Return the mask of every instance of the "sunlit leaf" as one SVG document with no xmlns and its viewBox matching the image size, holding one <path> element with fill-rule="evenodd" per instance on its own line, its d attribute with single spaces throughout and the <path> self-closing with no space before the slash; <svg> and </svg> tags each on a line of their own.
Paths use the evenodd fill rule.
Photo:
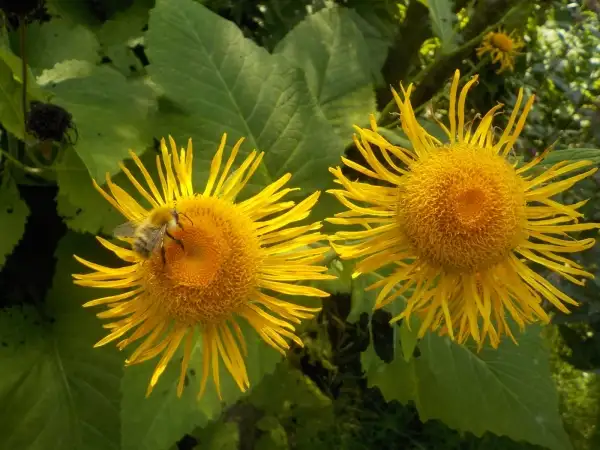
<svg viewBox="0 0 600 450">
<path fill-rule="evenodd" d="M 0 238 L 0 268 L 4 265 L 7 256 L 10 254 L 21 239 L 25 230 L 26 221 L 29 214 L 29 209 L 26 203 L 21 199 L 20 194 L 14 181 L 8 176 L 4 176 L 0 188 L 0 222 L 2 230 Z"/>
<path fill-rule="evenodd" d="M 94 349 L 93 344 L 104 334 L 100 324 L 92 312 L 80 306 L 89 298 L 89 290 L 73 285 L 71 273 L 81 268 L 71 256 L 75 250 L 80 251 L 95 240 L 71 234 L 61 240 L 57 254 L 58 262 L 53 284 L 44 311 L 37 311 L 30 307 L 15 307 L 0 312 L 0 358 L 2 362 L 0 369 L 0 448 L 27 450 L 71 450 L 75 449 L 98 450 L 118 450 L 120 435 L 119 417 L 120 379 L 122 372 L 122 358 L 114 347 Z"/>
<path fill-rule="evenodd" d="M 238 137 L 244 136 L 247 140 L 240 153 L 246 154 L 254 148 L 265 152 L 263 163 L 250 182 L 249 189 L 257 189 L 277 179 L 287 172 L 293 173 L 293 184 L 309 191 L 332 185 L 326 168 L 338 161 L 344 146 L 314 102 L 301 72 L 281 56 L 273 56 L 244 37 L 238 27 L 191 0 L 158 0 L 156 8 L 151 12 L 149 28 L 146 38 L 147 52 L 150 62 L 148 69 L 153 81 L 157 83 L 171 103 L 171 113 L 161 113 L 156 118 L 155 136 L 171 134 L 184 144 L 190 136 L 194 138 L 196 166 L 202 176 L 206 176 L 211 158 L 223 132 L 228 132 L 231 146 Z"/>
<path fill-rule="evenodd" d="M 69 79 L 56 85 L 51 91 L 56 95 L 52 102 L 64 107 L 72 114 L 79 137 L 74 148 L 90 173 L 96 180 L 104 180 L 106 172 L 114 174 L 120 170 L 118 163 L 128 156 L 128 150 L 132 148 L 137 154 L 142 153 L 151 142 L 147 119 L 154 102 L 153 91 L 147 86 L 140 83 L 127 81 L 123 75 L 107 67 L 96 67 L 90 77 Z"/>
</svg>

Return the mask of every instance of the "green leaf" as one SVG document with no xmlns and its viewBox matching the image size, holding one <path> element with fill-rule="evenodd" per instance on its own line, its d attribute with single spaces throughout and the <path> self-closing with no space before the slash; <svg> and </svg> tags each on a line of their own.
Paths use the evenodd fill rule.
<svg viewBox="0 0 600 450">
<path fill-rule="evenodd" d="M 123 75 L 107 67 L 94 68 L 91 77 L 70 79 L 56 85 L 52 90 L 56 96 L 53 102 L 65 108 L 72 114 L 79 136 L 75 149 L 93 178 L 100 181 L 104 180 L 106 171 L 114 175 L 120 170 L 117 164 L 127 156 L 130 148 L 139 154 L 150 144 L 147 116 L 154 103 L 153 91 L 146 85 L 127 81 Z"/>
<path fill-rule="evenodd" d="M 111 18 L 104 23 L 98 32 L 98 38 L 103 46 L 106 48 L 117 45 L 123 45 L 131 38 L 142 36 L 144 26 L 148 24 L 149 12 L 154 5 L 154 0 L 133 0 L 133 2 L 127 9 L 118 12 Z"/>
<path fill-rule="evenodd" d="M 397 127 L 392 129 L 388 129 L 382 127 L 378 129 L 378 133 L 386 139 L 387 141 L 396 146 L 399 146 L 407 149 L 411 149 L 412 145 L 410 141 L 402 129 Z"/>
<path fill-rule="evenodd" d="M 280 56 L 273 56 L 243 36 L 241 31 L 233 24 L 191 0 L 158 0 L 156 8 L 151 12 L 146 42 L 150 75 L 171 102 L 171 113 L 162 112 L 156 116 L 155 129 L 158 136 L 171 134 L 180 142 L 186 142 L 190 136 L 194 139 L 196 151 L 194 160 L 201 176 L 205 177 L 212 157 L 223 132 L 228 132 L 230 147 L 241 135 L 248 139 L 240 151 L 243 156 L 254 148 L 266 152 L 263 162 L 250 182 L 249 191 L 260 189 L 288 172 L 293 174 L 292 184 L 310 191 L 330 187 L 332 182 L 326 169 L 339 161 L 344 146 L 314 102 L 300 71 Z"/>
<path fill-rule="evenodd" d="M 185 434 L 190 432 L 197 426 L 203 426 L 220 415 L 224 406 L 234 403 L 243 395 L 235 385 L 230 375 L 225 372 L 224 365 L 221 360 L 221 388 L 224 402 L 218 400 L 213 383 L 209 380 L 205 394 L 199 402 L 197 398 L 202 371 L 202 350 L 199 340 L 194 348 L 187 375 L 187 383 L 181 398 L 177 398 L 176 391 L 180 370 L 181 351 L 177 353 L 161 377 L 149 398 L 145 398 L 146 389 L 157 362 L 153 360 L 145 363 L 127 368 L 122 383 L 123 399 L 121 412 L 122 428 L 122 450 L 149 450 L 166 449 Z M 280 354 L 268 347 L 245 321 L 239 320 L 246 341 L 248 352 L 246 361 L 251 388 L 258 384 L 265 374 L 272 372 L 281 358 Z"/>
<path fill-rule="evenodd" d="M 548 361 L 548 352 L 539 334 L 539 327 L 533 325 L 524 333 L 517 336 L 519 346 L 508 340 L 503 341 L 497 350 L 486 347 L 478 353 L 469 347 L 458 345 L 434 334 L 427 334 L 419 345 L 422 355 L 407 362 L 397 356 L 391 364 L 386 364 L 371 355 L 365 355 L 363 360 L 370 385 L 379 386 L 386 400 L 397 400 L 405 403 L 410 400 L 416 404 L 421 420 L 439 419 L 452 428 L 481 436 L 487 431 L 519 441 L 525 441 L 554 450 L 564 450 L 572 448 L 562 424 L 558 409 L 558 399 L 551 376 Z"/>
<path fill-rule="evenodd" d="M 418 322 L 415 318 L 411 316 L 410 319 L 404 319 L 400 325 L 399 336 L 400 343 L 404 360 L 407 362 L 411 360 L 415 349 L 418 343 L 418 332 L 420 324 Z M 395 303 L 402 303 L 398 301 Z"/>
<path fill-rule="evenodd" d="M 376 105 L 373 87 L 373 72 L 380 72 L 386 53 L 378 48 L 380 54 L 373 55 L 362 31 L 357 23 L 356 12 L 337 6 L 336 8 L 325 8 L 318 12 L 309 16 L 292 29 L 276 47 L 275 52 L 284 56 L 304 71 L 309 89 L 340 136 L 347 140 L 351 140 L 353 124 L 368 123 L 368 115 L 376 111 Z M 377 68 L 373 62 L 375 58 Z"/>
<path fill-rule="evenodd" d="M 274 373 L 266 376 L 248 398 L 250 403 L 261 410 L 266 414 L 279 417 L 285 414 L 292 413 L 297 417 L 303 413 L 310 415 L 323 410 L 332 404 L 331 399 L 324 394 L 313 382 L 300 371 L 294 368 L 287 362 L 282 362 Z M 290 405 L 294 405 L 293 413 L 290 409 Z"/>
<path fill-rule="evenodd" d="M 548 155 L 539 165 L 545 167 L 551 166 L 562 161 L 571 161 L 573 162 L 585 160 L 589 160 L 596 164 L 600 164 L 600 149 L 580 148 L 572 148 L 568 149 L 558 150 L 551 151 Z"/>
<path fill-rule="evenodd" d="M 29 66 L 33 67 L 39 74 L 44 69 L 51 69 L 56 63 L 68 60 L 75 60 L 88 61 L 95 64 L 99 61 L 99 44 L 94 34 L 84 26 L 61 19 L 54 19 L 42 24 L 34 23 L 27 27 L 27 59 Z"/>
<path fill-rule="evenodd" d="M 240 432 L 238 424 L 233 422 L 219 422 L 212 426 L 206 427 L 198 437 L 198 444 L 197 448 L 201 448 L 207 450 L 238 450 L 240 447 Z"/>
<path fill-rule="evenodd" d="M 20 139 L 24 139 L 24 118 L 22 102 L 22 85 L 14 79 L 12 69 L 2 61 L 0 61 L 0 122 L 5 129 Z"/>
<path fill-rule="evenodd" d="M 258 421 L 257 428 L 263 432 L 257 440 L 254 447 L 263 450 L 285 450 L 289 449 L 287 432 L 281 423 L 275 417 L 269 416 L 265 416 Z"/>
<path fill-rule="evenodd" d="M 457 37 L 454 31 L 453 26 L 456 18 L 453 12 L 453 4 L 452 0 L 420 0 L 428 6 L 434 34 L 441 40 L 441 49 L 442 53 L 450 53 L 457 48 Z"/>
<path fill-rule="evenodd" d="M 100 324 L 91 311 L 82 308 L 82 303 L 88 299 L 90 290 L 73 285 L 70 273 L 81 268 L 72 257 L 72 252 L 94 243 L 92 238 L 69 234 L 61 241 L 56 255 L 58 262 L 52 288 L 44 312 L 37 311 L 30 307 L 16 307 L 0 312 L 0 361 L 0 416 L 0 448 L 28 450 L 71 450 L 75 449 L 98 450 L 119 450 L 119 382 L 122 372 L 122 358 L 114 348 L 93 349 L 93 345 L 103 334 Z"/>
<path fill-rule="evenodd" d="M 66 60 L 55 64 L 52 68 L 43 70 L 40 75 L 36 78 L 37 84 L 44 87 L 47 85 L 53 86 L 66 80 L 76 78 L 84 78 L 90 76 L 94 70 L 95 66 L 88 61 L 70 60 Z"/>
<path fill-rule="evenodd" d="M 380 279 L 377 273 L 368 273 L 351 280 L 352 291 L 351 298 L 351 310 L 346 320 L 350 323 L 354 323 L 358 321 L 363 313 L 367 313 L 369 317 L 372 315 L 375 304 L 375 300 L 377 295 L 377 290 L 365 290 L 371 285 Z M 350 266 L 352 271 L 354 270 L 354 266 Z"/>
<path fill-rule="evenodd" d="M 66 149 L 63 158 L 56 168 L 58 189 L 57 204 L 57 211 L 69 228 L 74 231 L 97 234 L 101 231 L 107 234 L 111 234 L 114 227 L 125 220 L 101 195 L 93 186 L 89 172 L 77 154 L 71 149 Z"/>
<path fill-rule="evenodd" d="M 378 387 L 387 402 L 395 400 L 407 405 L 411 401 L 416 403 L 418 398 L 417 391 L 418 376 L 413 363 L 407 363 L 404 359 L 397 356 L 389 364 L 385 364 L 377 355 L 372 344 L 361 355 L 361 363 L 366 375 L 369 387 Z"/>
<path fill-rule="evenodd" d="M 17 56 L 7 47 L 0 47 L 0 59 L 9 67 L 12 72 L 13 79 L 22 85 L 22 59 Z M 30 67 L 28 66 L 26 71 L 27 81 L 27 92 L 29 100 L 33 99 L 42 101 L 46 101 L 46 95 L 38 86 L 33 75 Z"/>
<path fill-rule="evenodd" d="M 9 176 L 5 175 L 0 186 L 0 222 L 2 225 L 2 236 L 0 239 L 0 269 L 4 265 L 7 256 L 11 253 L 22 238 L 29 213 L 29 209 L 27 205 L 21 198 L 16 184 Z"/>
</svg>

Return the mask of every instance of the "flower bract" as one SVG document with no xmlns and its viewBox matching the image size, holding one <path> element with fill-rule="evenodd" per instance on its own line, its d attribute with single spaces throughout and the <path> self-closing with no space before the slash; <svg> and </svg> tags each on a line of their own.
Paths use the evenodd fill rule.
<svg viewBox="0 0 600 450">
<path fill-rule="evenodd" d="M 421 321 L 419 337 L 431 328 L 462 343 L 471 337 L 480 345 L 488 341 L 496 348 L 504 334 L 514 338 L 511 328 L 550 319 L 542 304 L 544 300 L 564 312 L 577 303 L 533 269 L 542 267 L 580 286 L 592 275 L 566 256 L 594 246 L 594 238 L 578 239 L 568 233 L 598 228 L 598 224 L 580 222 L 582 214 L 578 211 L 586 201 L 568 205 L 560 204 L 554 197 L 595 172 L 590 161 L 562 161 L 539 173 L 534 170 L 545 157 L 548 151 L 519 166 L 510 156 L 533 103 L 533 96 L 525 102 L 522 89 L 503 132 L 495 134 L 492 121 L 502 105 L 495 106 L 477 122 L 465 123 L 465 104 L 468 92 L 478 78 L 474 77 L 459 91 L 460 73 L 456 71 L 451 87 L 447 126 L 440 123 L 449 140 L 442 142 L 427 132 L 418 122 L 410 102 L 411 86 L 401 94 L 393 93 L 399 109 L 402 128 L 413 146 L 410 150 L 393 145 L 380 134 L 373 118 L 370 129 L 357 128 L 355 143 L 367 164 L 344 159 L 345 165 L 361 173 L 367 180 L 353 181 L 338 167 L 330 169 L 341 188 L 330 191 L 348 209 L 328 221 L 336 224 L 364 228 L 337 232 L 331 242 L 342 258 L 357 260 L 355 276 L 384 269 L 390 273 L 369 288 L 378 290 L 375 307 L 382 307 L 404 296 L 407 307 L 392 320 L 409 319 L 415 313 Z"/>
<path fill-rule="evenodd" d="M 220 396 L 219 366 L 222 362 L 242 392 L 250 386 L 245 361 L 246 343 L 239 320 L 246 320 L 267 344 L 284 354 L 292 341 L 303 345 L 295 333 L 295 324 L 311 317 L 321 309 L 293 303 L 294 296 L 324 297 L 328 294 L 314 287 L 302 285 L 302 281 L 329 279 L 324 266 L 318 265 L 329 248 L 317 243 L 325 238 L 319 231 L 321 223 L 291 225 L 308 217 L 319 196 L 317 191 L 298 203 L 281 200 L 294 189 L 285 187 L 292 175 L 287 173 L 255 195 L 242 201 L 237 200 L 238 195 L 261 164 L 263 153 L 252 151 L 234 171 L 234 164 L 243 139 L 234 145 L 228 159 L 224 159 L 226 135 L 224 135 L 211 164 L 207 182 L 203 191 L 197 194 L 192 183 L 193 155 L 191 139 L 186 149 L 177 150 L 176 143 L 170 137 L 170 150 L 162 139 L 161 155 L 156 158 L 159 183 L 155 181 L 139 158 L 131 151 L 131 156 L 141 173 L 145 186 L 122 164 L 121 169 L 131 182 L 141 202 L 106 176 L 106 191 L 95 182 L 95 186 L 136 230 L 132 236 L 122 238 L 119 245 L 98 236 L 100 243 L 123 261 L 121 267 L 106 267 L 76 256 L 92 273 L 74 275 L 77 284 L 97 288 L 118 289 L 120 293 L 95 299 L 83 306 L 103 306 L 107 309 L 97 316 L 110 321 L 105 327 L 111 332 L 95 346 L 101 346 L 113 341 L 122 349 L 136 342 L 140 343 L 125 362 L 130 366 L 161 356 L 148 386 L 148 395 L 179 348 L 183 349 L 178 395 L 182 394 L 187 370 L 196 346 L 202 351 L 202 372 L 199 396 L 204 392 L 210 373 Z M 142 248 L 154 239 L 157 247 L 144 256 L 133 248 Z M 156 226 L 164 226 L 162 234 L 156 235 Z M 180 222 L 169 223 L 176 216 Z"/>
</svg>

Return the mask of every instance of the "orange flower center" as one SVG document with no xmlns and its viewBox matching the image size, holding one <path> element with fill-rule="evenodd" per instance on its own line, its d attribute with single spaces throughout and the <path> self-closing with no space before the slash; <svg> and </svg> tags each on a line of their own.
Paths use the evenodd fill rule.
<svg viewBox="0 0 600 450">
<path fill-rule="evenodd" d="M 523 182 L 508 161 L 487 149 L 461 144 L 444 147 L 414 163 L 399 191 L 398 212 L 398 224 L 417 255 L 433 266 L 443 268 L 448 271 L 474 273 L 494 265 L 503 260 L 526 236 L 525 196 Z"/>
<path fill-rule="evenodd" d="M 173 237 L 180 241 L 182 245 L 165 236 L 165 246 L 164 261 L 161 252 L 157 252 L 143 264 L 145 268 L 143 282 L 146 294 L 149 298 L 158 302 L 168 315 L 180 322 L 188 324 L 222 322 L 247 301 L 258 284 L 257 276 L 261 261 L 260 243 L 251 220 L 240 213 L 234 205 L 217 198 L 197 196 L 177 202 L 180 227 L 172 232 Z"/>
<path fill-rule="evenodd" d="M 512 50 L 514 45 L 512 40 L 507 34 L 503 33 L 493 33 L 491 39 L 491 43 L 493 46 L 506 53 Z"/>
</svg>

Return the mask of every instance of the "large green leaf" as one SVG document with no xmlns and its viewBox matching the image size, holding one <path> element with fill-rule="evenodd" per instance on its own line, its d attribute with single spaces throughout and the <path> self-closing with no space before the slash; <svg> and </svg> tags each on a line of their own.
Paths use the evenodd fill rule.
<svg viewBox="0 0 600 450">
<path fill-rule="evenodd" d="M 0 409 L 0 448 L 27 450 L 119 450 L 120 429 L 119 418 L 120 379 L 122 372 L 122 356 L 113 348 L 92 349 L 93 344 L 104 334 L 100 324 L 92 312 L 81 307 L 82 303 L 90 298 L 90 290 L 73 285 L 70 273 L 81 268 L 72 257 L 73 251 L 78 251 L 93 242 L 93 238 L 70 234 L 60 242 L 57 257 L 58 261 L 53 286 L 48 296 L 47 307 L 42 313 L 29 307 L 16 307 L 0 312 Z"/>
<path fill-rule="evenodd" d="M 54 19 L 43 24 L 33 23 L 27 28 L 27 58 L 28 64 L 40 73 L 42 69 L 50 69 L 58 62 L 75 59 L 95 63 L 99 61 L 99 44 L 94 34 L 86 27 L 61 19 Z"/>
<path fill-rule="evenodd" d="M 89 77 L 68 79 L 58 84 L 51 90 L 56 96 L 53 102 L 62 106 L 72 114 L 79 136 L 75 149 L 90 173 L 96 180 L 104 180 L 106 171 L 115 175 L 119 170 L 118 163 L 128 156 L 128 150 L 132 149 L 139 154 L 151 143 L 147 120 L 149 112 L 154 103 L 153 92 L 149 87 L 138 82 L 128 82 L 124 76 L 112 69 L 102 66 L 94 68 L 92 73 Z"/>
<path fill-rule="evenodd" d="M 26 203 L 20 198 L 20 194 L 14 181 L 8 176 L 4 176 L 0 189 L 0 224 L 2 224 L 2 233 L 0 239 L 0 269 L 4 265 L 6 258 L 13 250 L 18 243 L 22 238 L 29 213 L 29 209 Z"/>
<path fill-rule="evenodd" d="M 190 136 L 195 139 L 196 155 L 195 162 L 201 176 L 205 176 L 215 149 L 223 132 L 229 133 L 231 146 L 238 137 L 245 136 L 247 140 L 240 153 L 246 154 L 254 148 L 265 152 L 263 163 L 249 184 L 251 189 L 257 189 L 275 180 L 287 172 L 292 172 L 294 176 L 292 184 L 311 190 L 331 186 L 327 167 L 337 162 L 343 150 L 343 144 L 314 102 L 301 72 L 281 56 L 273 56 L 243 36 L 241 31 L 234 25 L 192 0 L 158 0 L 156 8 L 151 12 L 146 42 L 150 63 L 148 69 L 153 81 L 157 83 L 171 102 L 169 115 L 164 108 L 156 118 L 156 136 L 171 134 L 184 144 Z"/>
<path fill-rule="evenodd" d="M 114 227 L 125 220 L 101 195 L 93 186 L 90 174 L 78 155 L 73 150 L 67 150 L 56 168 L 58 189 L 57 204 L 57 210 L 69 228 L 74 231 L 96 234 L 101 231 L 110 235 Z M 101 185 L 103 180 L 99 180 Z"/>
<path fill-rule="evenodd" d="M 122 450 L 165 450 L 184 435 L 218 417 L 225 405 L 230 405 L 239 399 L 242 395 L 230 376 L 225 372 L 223 363 L 220 364 L 223 402 L 219 401 L 211 380 L 203 397 L 198 402 L 197 398 L 202 370 L 202 353 L 201 342 L 197 340 L 187 374 L 187 383 L 181 398 L 176 397 L 176 391 L 180 370 L 181 351 L 177 354 L 162 376 L 149 398 L 145 398 L 146 388 L 158 360 L 155 360 L 127 368 L 122 383 L 123 398 L 121 417 L 123 430 Z M 251 388 L 258 384 L 265 374 L 271 373 L 281 358 L 279 354 L 266 345 L 248 325 L 240 320 L 240 325 L 246 339 L 248 354 L 246 361 Z"/>
<path fill-rule="evenodd" d="M 428 6 L 434 34 L 441 40 L 441 49 L 443 53 L 450 53 L 457 48 L 457 37 L 453 27 L 456 18 L 453 12 L 453 0 L 420 0 Z"/>
<path fill-rule="evenodd" d="M 525 441 L 555 450 L 564 450 L 572 448 L 562 424 L 558 410 L 558 399 L 551 376 L 548 361 L 548 352 L 540 335 L 539 327 L 531 326 L 526 332 L 518 336 L 518 346 L 508 340 L 503 341 L 497 350 L 485 347 L 479 354 L 470 347 L 458 345 L 434 334 L 427 334 L 419 345 L 421 356 L 408 362 L 397 355 L 390 364 L 385 364 L 375 356 L 372 348 L 363 355 L 363 363 L 370 385 L 378 386 L 387 400 L 397 400 L 404 403 L 412 401 L 416 404 L 421 420 L 439 419 L 452 428 L 480 436 L 489 431 L 495 434 L 507 436 L 517 441 Z"/>
<path fill-rule="evenodd" d="M 327 117 L 334 125 L 338 133 L 346 140 L 352 139 L 352 125 L 368 123 L 368 115 L 376 111 L 375 95 L 372 84 L 373 80 L 373 71 L 379 71 L 384 59 L 373 55 L 362 31 L 356 21 L 356 12 L 345 8 L 337 7 L 323 9 L 317 13 L 309 16 L 288 33 L 284 39 L 277 45 L 275 52 L 283 55 L 291 62 L 302 68 L 305 74 L 309 88 Z M 379 48 L 380 52 L 385 55 L 384 48 Z M 379 66 L 374 68 L 374 59 Z"/>
</svg>

